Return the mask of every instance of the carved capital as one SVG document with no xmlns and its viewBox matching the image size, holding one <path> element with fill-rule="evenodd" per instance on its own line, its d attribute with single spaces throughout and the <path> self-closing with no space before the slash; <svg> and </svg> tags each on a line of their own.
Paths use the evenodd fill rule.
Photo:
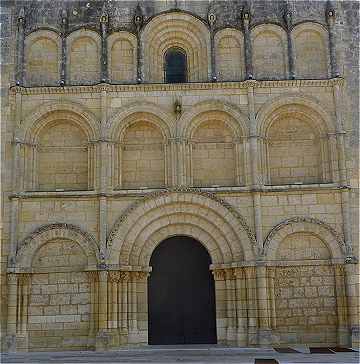
<svg viewBox="0 0 360 364">
<path fill-rule="evenodd" d="M 91 282 L 95 282 L 99 280 L 98 271 L 90 271 L 86 272 L 86 273 L 88 277 L 88 280 Z"/>
<path fill-rule="evenodd" d="M 98 273 L 99 281 L 107 281 L 108 279 L 108 271 L 99 271 Z"/>
<path fill-rule="evenodd" d="M 13 273 L 8 273 L 7 276 L 7 282 L 10 286 L 11 285 L 17 284 L 18 280 L 18 275 Z"/>
<path fill-rule="evenodd" d="M 245 273 L 243 268 L 239 267 L 234 269 L 234 275 L 236 279 L 244 279 L 245 277 Z"/>
<path fill-rule="evenodd" d="M 269 278 L 273 278 L 275 277 L 276 269 L 275 267 L 266 267 L 266 271 L 267 275 Z"/>
<path fill-rule="evenodd" d="M 18 280 L 19 284 L 24 285 L 28 285 L 31 281 L 31 274 L 29 273 L 23 273 L 18 275 Z"/>
<path fill-rule="evenodd" d="M 339 276 L 345 276 L 345 266 L 341 264 L 338 264 L 334 265 L 334 270 L 336 275 Z"/>
<path fill-rule="evenodd" d="M 226 280 L 231 280 L 235 279 L 234 270 L 235 269 L 229 268 L 227 269 L 225 269 L 225 274 Z"/>
<path fill-rule="evenodd" d="M 137 272 L 132 272 L 132 278 L 134 281 L 138 281 L 140 282 L 146 280 L 146 279 L 149 275 L 149 273 L 147 272 L 139 271 Z"/>
<path fill-rule="evenodd" d="M 108 273 L 110 274 L 109 275 L 108 278 L 109 282 L 116 283 L 120 281 L 120 273 L 122 272 L 116 271 L 112 271 Z"/>
<path fill-rule="evenodd" d="M 256 267 L 254 266 L 249 266 L 251 267 L 246 267 L 244 268 L 245 274 L 247 279 L 255 279 L 256 277 Z"/>
<path fill-rule="evenodd" d="M 130 272 L 128 272 L 120 271 L 119 274 L 119 281 L 124 282 L 128 282 L 130 279 Z"/>
<path fill-rule="evenodd" d="M 217 270 L 213 270 L 212 273 L 214 277 L 215 280 L 217 281 L 221 280 L 225 280 L 225 271 L 222 269 L 215 269 Z"/>
</svg>

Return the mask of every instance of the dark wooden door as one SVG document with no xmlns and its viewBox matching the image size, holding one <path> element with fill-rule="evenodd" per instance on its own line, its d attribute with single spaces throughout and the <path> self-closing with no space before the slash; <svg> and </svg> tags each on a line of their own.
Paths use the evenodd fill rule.
<svg viewBox="0 0 360 364">
<path fill-rule="evenodd" d="M 201 244 L 192 238 L 181 236 L 177 236 L 164 240 L 153 252 L 150 262 L 152 269 L 148 283 L 149 335 L 149 344 L 213 344 L 217 342 L 216 337 L 214 280 L 209 268 L 211 261 L 209 254 Z"/>
</svg>

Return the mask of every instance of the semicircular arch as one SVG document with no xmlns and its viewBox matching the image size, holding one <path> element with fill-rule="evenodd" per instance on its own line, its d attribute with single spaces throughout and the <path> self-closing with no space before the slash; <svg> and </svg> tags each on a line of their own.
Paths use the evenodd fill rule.
<svg viewBox="0 0 360 364">
<path fill-rule="evenodd" d="M 43 104 L 39 107 L 25 119 L 20 131 L 19 137 L 31 143 L 34 140 L 32 140 L 47 123 L 54 121 L 60 116 L 56 113 L 67 113 L 70 120 L 76 123 L 86 134 L 89 140 L 93 140 L 98 139 L 100 131 L 99 122 L 95 115 L 80 104 L 71 102 L 51 102 Z"/>
<path fill-rule="evenodd" d="M 182 115 L 178 122 L 178 130 L 179 136 L 186 138 L 190 138 L 193 131 L 202 122 L 201 118 L 197 121 L 193 122 L 196 118 L 202 114 L 214 112 L 221 112 L 228 115 L 227 122 L 228 126 L 233 130 L 235 136 L 239 137 L 248 135 L 248 131 L 247 122 L 248 118 L 234 105 L 218 100 L 208 100 L 194 105 L 187 111 Z"/>
<path fill-rule="evenodd" d="M 162 226 L 150 235 L 146 245 L 143 245 L 139 252 L 137 263 L 140 266 L 148 266 L 153 252 L 160 243 L 170 237 L 179 236 L 188 236 L 198 241 L 207 251 L 212 260 L 212 264 L 216 264 L 218 262 L 225 261 L 221 251 L 218 247 L 216 242 L 211 235 L 200 227 L 190 223 L 177 223 L 169 229 L 168 226 Z"/>
<path fill-rule="evenodd" d="M 264 104 L 256 114 L 256 130 L 259 135 L 265 136 L 268 128 L 275 118 L 285 111 L 288 113 L 291 112 L 298 112 L 302 113 L 316 125 L 319 131 L 320 131 L 324 134 L 331 132 L 335 132 L 336 128 L 335 125 L 335 121 L 323 108 L 315 98 L 311 98 L 301 94 L 292 94 L 294 95 L 281 96 L 273 98 Z M 297 107 L 302 109 L 300 110 L 295 108 Z"/>
<path fill-rule="evenodd" d="M 50 224 L 42 226 L 34 231 L 19 243 L 18 249 L 17 249 L 15 261 L 16 267 L 22 269 L 31 267 L 32 261 L 38 250 L 45 244 L 55 239 L 64 239 L 76 242 L 81 247 L 88 259 L 88 266 L 96 266 L 101 261 L 99 248 L 93 236 L 74 225 L 65 223 L 59 223 L 55 224 Z"/>
<path fill-rule="evenodd" d="M 175 190 L 166 190 L 148 195 L 132 204 L 115 223 L 107 239 L 107 246 L 110 258 L 109 259 L 110 264 L 130 265 L 139 262 L 145 263 L 148 254 L 141 255 L 141 251 L 148 249 L 147 243 L 151 238 L 155 247 L 158 242 L 154 237 L 159 229 L 167 229 L 168 235 L 174 235 L 172 228 L 179 225 L 196 225 L 211 236 L 216 245 L 208 244 L 209 253 L 217 251 L 218 253 L 212 255 L 212 259 L 218 263 L 230 262 L 243 259 L 248 260 L 253 260 L 256 254 L 256 238 L 244 219 L 231 205 L 209 193 L 205 193 L 191 189 L 177 189 Z M 200 234 L 196 239 L 201 239 Z M 211 240 L 205 239 L 208 243 Z"/>
<path fill-rule="evenodd" d="M 351 253 L 351 249 L 346 244 L 340 234 L 328 224 L 315 218 L 303 217 L 294 217 L 283 221 L 276 225 L 268 234 L 264 241 L 262 254 L 268 260 L 274 260 L 278 248 L 281 242 L 288 236 L 295 233 L 308 233 L 313 234 L 321 239 L 326 244 L 330 251 L 333 258 L 344 258 Z"/>
<path fill-rule="evenodd" d="M 188 45 L 182 47 L 192 54 L 187 54 L 188 58 L 188 77 L 190 81 L 204 81 L 208 80 L 210 73 L 210 33 L 206 25 L 200 20 L 191 14 L 180 11 L 175 12 L 168 12 L 157 15 L 150 19 L 148 23 L 143 28 L 140 35 L 143 43 L 148 45 L 144 52 L 144 59 L 145 59 L 143 72 L 146 80 L 153 82 L 163 82 L 163 74 L 161 65 L 163 61 L 162 56 L 165 50 L 163 47 L 166 43 L 168 48 L 176 44 L 179 46 L 184 45 Z"/>
<path fill-rule="evenodd" d="M 134 122 L 133 118 L 131 116 L 138 114 L 147 114 L 151 116 L 149 121 L 156 125 L 161 131 L 164 138 L 171 138 L 171 130 L 173 130 L 174 116 L 163 108 L 153 103 L 145 102 L 137 102 L 125 105 L 118 109 L 109 119 L 107 123 L 107 136 L 115 140 L 117 140 L 126 128 Z"/>
</svg>

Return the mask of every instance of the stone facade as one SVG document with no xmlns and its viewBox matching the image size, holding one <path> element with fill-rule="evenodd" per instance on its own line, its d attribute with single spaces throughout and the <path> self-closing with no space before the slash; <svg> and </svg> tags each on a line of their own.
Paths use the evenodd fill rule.
<svg viewBox="0 0 360 364">
<path fill-rule="evenodd" d="M 242 1 L 111 1 L 46 1 L 36 2 L 3 2 L 2 160 L 2 202 L 3 210 L 1 263 L 2 290 L 1 319 L 4 351 L 110 349 L 125 345 L 148 344 L 147 278 L 151 273 L 150 256 L 158 244 L 172 235 L 190 236 L 201 242 L 210 254 L 215 283 L 217 343 L 240 346 L 301 344 L 359 346 L 359 296 L 357 176 L 358 83 L 356 49 L 358 3 L 354 2 Z M 164 84 L 163 52 L 172 47 L 179 47 L 187 53 L 187 83 Z"/>
</svg>

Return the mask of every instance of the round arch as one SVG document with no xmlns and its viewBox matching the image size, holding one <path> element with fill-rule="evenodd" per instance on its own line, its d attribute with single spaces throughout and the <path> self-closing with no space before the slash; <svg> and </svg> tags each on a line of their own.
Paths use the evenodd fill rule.
<svg viewBox="0 0 360 364">
<path fill-rule="evenodd" d="M 301 217 L 294 217 L 283 221 L 276 225 L 268 234 L 264 241 L 262 255 L 268 260 L 274 260 L 276 252 L 281 242 L 289 235 L 296 233 L 302 233 L 304 232 L 316 235 L 318 237 L 325 243 L 331 252 L 332 258 L 339 259 L 343 259 L 350 254 L 350 249 L 346 244 L 338 232 L 326 223 L 315 218 Z"/>
<path fill-rule="evenodd" d="M 116 222 L 107 239 L 107 245 L 110 264 L 147 266 L 152 252 L 159 243 L 167 237 L 177 235 L 181 230 L 181 235 L 188 235 L 203 243 L 215 264 L 229 263 L 242 260 L 253 260 L 256 254 L 256 241 L 253 233 L 243 218 L 233 207 L 209 193 L 202 193 L 195 190 L 179 190 L 169 190 L 147 195 L 130 206 Z"/>
<path fill-rule="evenodd" d="M 305 114 L 318 128 L 318 130 L 323 132 L 324 134 L 332 132 L 335 132 L 335 122 L 331 116 L 325 111 L 317 100 L 301 94 L 290 95 L 277 97 L 271 99 L 261 107 L 256 116 L 256 129 L 258 134 L 264 136 L 269 126 L 275 118 L 285 110 L 288 111 L 297 111 L 295 107 L 300 107 L 302 108 L 301 112 Z"/>
<path fill-rule="evenodd" d="M 86 134 L 89 140 L 94 140 L 99 138 L 100 130 L 99 126 L 100 124 L 95 115 L 88 110 L 83 106 L 79 104 L 71 102 L 50 102 L 43 104 L 39 107 L 25 120 L 18 136 L 30 143 L 34 140 L 33 139 L 45 125 L 57 119 L 57 113 L 67 113 L 69 119 L 77 124 Z"/>
<path fill-rule="evenodd" d="M 235 137 L 239 137 L 248 135 L 248 131 L 247 122 L 248 118 L 234 105 L 218 100 L 206 100 L 208 101 L 201 102 L 197 104 L 192 107 L 182 115 L 178 122 L 179 127 L 178 132 L 179 136 L 186 138 L 190 138 L 191 134 L 202 121 L 201 119 L 197 122 L 194 123 L 193 120 L 202 114 L 210 112 L 223 112 L 229 116 L 227 124 L 234 133 Z"/>
<path fill-rule="evenodd" d="M 36 253 L 43 245 L 52 240 L 61 238 L 73 241 L 79 244 L 88 259 L 88 266 L 96 267 L 101 261 L 99 248 L 93 236 L 74 225 L 63 223 L 59 223 L 57 224 L 51 224 L 42 226 L 34 231 L 19 243 L 15 260 L 15 268 L 23 269 L 27 269 L 31 268 L 32 260 Z"/>
<path fill-rule="evenodd" d="M 106 126 L 108 137 L 117 140 L 123 133 L 128 126 L 135 122 L 132 117 L 137 114 L 147 114 L 149 117 L 149 121 L 158 127 L 161 131 L 164 138 L 171 138 L 171 130 L 173 130 L 174 118 L 172 114 L 155 104 L 147 102 L 137 102 L 125 105 L 118 109 L 109 119 Z"/>
<path fill-rule="evenodd" d="M 175 12 L 168 12 L 157 15 L 150 19 L 141 32 L 141 39 L 144 44 L 148 44 L 144 53 L 144 73 L 146 81 L 157 82 L 162 82 L 163 78 L 162 65 L 162 56 L 165 50 L 163 46 L 170 47 L 176 45 L 185 49 L 190 54 L 187 54 L 189 63 L 188 75 L 189 81 L 205 81 L 209 79 L 210 73 L 210 32 L 204 23 L 193 15 L 180 11 Z"/>
</svg>

